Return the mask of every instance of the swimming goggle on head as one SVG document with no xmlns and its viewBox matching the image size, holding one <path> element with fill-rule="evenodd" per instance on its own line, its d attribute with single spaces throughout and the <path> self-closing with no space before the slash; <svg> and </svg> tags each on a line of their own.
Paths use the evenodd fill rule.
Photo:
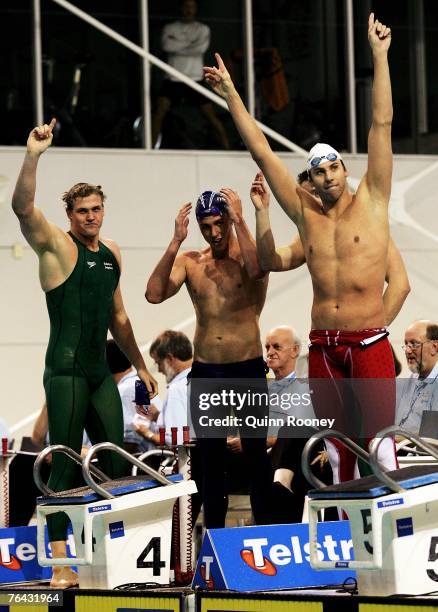
<svg viewBox="0 0 438 612">
<path fill-rule="evenodd" d="M 324 143 L 318 143 L 310 150 L 307 162 L 307 170 L 314 168 L 327 161 L 331 162 L 337 160 L 342 161 L 342 157 L 339 152 L 329 145 Z"/>
</svg>

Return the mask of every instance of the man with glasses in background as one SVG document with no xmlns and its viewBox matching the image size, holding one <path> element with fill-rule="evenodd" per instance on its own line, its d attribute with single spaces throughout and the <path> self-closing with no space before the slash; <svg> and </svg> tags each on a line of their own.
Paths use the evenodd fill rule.
<svg viewBox="0 0 438 612">
<path fill-rule="evenodd" d="M 424 411 L 438 411 L 438 324 L 430 320 L 417 320 L 408 327 L 405 333 L 405 341 L 403 346 L 408 367 L 412 373 L 410 378 L 403 381 L 397 404 L 396 422 L 401 428 L 414 433 L 419 433 Z"/>
<path fill-rule="evenodd" d="M 327 144 L 318 143 L 310 151 L 307 162 L 307 172 L 319 198 L 299 186 L 282 161 L 271 149 L 267 140 L 245 108 L 220 57 L 216 55 L 218 67 L 204 67 L 205 78 L 215 92 L 224 97 L 237 127 L 249 151 L 266 178 L 278 202 L 298 228 L 312 280 L 314 293 L 309 355 L 309 375 L 314 393 L 313 404 L 317 417 L 335 418 L 335 428 L 355 438 L 362 437 L 367 442 L 381 429 L 395 422 L 395 377 L 394 362 L 387 336 L 385 311 L 382 296 L 388 252 L 389 232 L 388 206 L 391 192 L 392 166 L 391 131 L 393 112 L 388 56 L 392 31 L 373 17 L 371 12 L 368 23 L 368 36 L 373 58 L 372 121 L 368 139 L 368 168 L 354 195 L 349 192 L 346 167 L 339 152 Z M 352 453 L 336 443 L 339 456 L 339 470 L 334 475 L 334 482 L 354 479 L 356 461 Z M 380 446 L 379 459 L 389 470 L 396 467 L 395 449 L 392 439 L 385 439 Z M 354 378 L 355 395 L 347 400 L 340 380 Z M 356 379 L 368 379 L 368 384 L 358 384 Z"/>
</svg>

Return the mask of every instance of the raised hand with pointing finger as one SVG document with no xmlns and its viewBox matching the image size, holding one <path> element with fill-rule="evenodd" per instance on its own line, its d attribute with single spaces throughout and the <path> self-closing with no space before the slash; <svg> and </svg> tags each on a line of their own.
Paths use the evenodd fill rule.
<svg viewBox="0 0 438 612">
<path fill-rule="evenodd" d="M 51 145 L 53 138 L 53 130 L 56 124 L 56 119 L 52 118 L 51 123 L 37 126 L 30 132 L 27 143 L 27 150 L 29 154 L 40 155 Z"/>
<path fill-rule="evenodd" d="M 204 77 L 206 81 L 211 87 L 215 93 L 225 98 L 235 89 L 229 73 L 221 57 L 218 53 L 215 53 L 215 57 L 218 65 L 217 67 L 204 67 Z"/>
<path fill-rule="evenodd" d="M 368 26 L 368 39 L 373 53 L 383 52 L 387 52 L 391 43 L 391 29 L 375 18 L 374 13 L 371 13 L 369 17 Z"/>
</svg>

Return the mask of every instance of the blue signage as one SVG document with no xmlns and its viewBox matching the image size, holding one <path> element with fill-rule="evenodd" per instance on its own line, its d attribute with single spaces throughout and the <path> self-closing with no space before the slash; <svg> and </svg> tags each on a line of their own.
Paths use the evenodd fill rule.
<svg viewBox="0 0 438 612">
<path fill-rule="evenodd" d="M 37 554 L 37 530 L 36 526 L 29 526 L 25 527 L 18 527 L 4 528 L 0 529 L 0 583 L 11 583 L 38 580 L 49 580 L 51 577 L 51 567 L 46 567 L 42 568 L 38 563 Z"/>
<path fill-rule="evenodd" d="M 95 513 L 109 510 L 112 508 L 111 504 L 103 504 L 105 505 L 93 506 L 89 507 L 88 510 L 89 513 Z"/>
<path fill-rule="evenodd" d="M 414 532 L 413 527 L 413 517 L 407 517 L 405 518 L 401 518 L 396 520 L 396 524 L 397 532 L 398 537 L 403 537 L 413 535 Z"/>
<path fill-rule="evenodd" d="M 353 548 L 348 521 L 332 521 L 318 524 L 318 553 L 321 559 L 335 562 L 340 570 L 313 570 L 309 562 L 309 536 L 307 524 L 296 524 L 232 528 L 207 530 L 198 560 L 197 568 L 192 586 L 207 589 L 219 589 L 224 588 L 240 591 L 259 591 L 337 585 L 341 584 L 347 579 L 355 576 L 355 572 L 348 568 L 348 562 L 354 559 Z"/>
<path fill-rule="evenodd" d="M 402 498 L 393 498 L 395 499 L 379 501 L 377 504 L 377 507 L 380 508 L 392 507 L 393 506 L 400 505 L 404 504 L 404 499 Z"/>
<path fill-rule="evenodd" d="M 51 567 L 43 567 L 39 565 L 37 551 L 37 525 L 32 526 L 0 528 L 0 583 L 15 583 L 39 580 L 50 580 L 52 573 Z M 67 557 L 74 557 L 74 539 L 71 530 L 69 526 L 67 533 L 68 533 L 67 544 Z M 46 555 L 50 558 L 50 552 L 48 547 L 47 528 L 45 526 L 45 539 Z"/>
<path fill-rule="evenodd" d="M 116 521 L 118 522 L 109 523 L 108 528 L 109 526 L 110 539 L 120 538 L 125 536 L 125 533 L 123 521 Z"/>
</svg>

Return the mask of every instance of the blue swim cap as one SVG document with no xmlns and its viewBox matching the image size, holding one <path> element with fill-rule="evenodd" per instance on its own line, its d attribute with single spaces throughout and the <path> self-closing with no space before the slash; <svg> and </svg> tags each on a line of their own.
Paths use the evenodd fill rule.
<svg viewBox="0 0 438 612">
<path fill-rule="evenodd" d="M 226 201 L 220 193 L 215 191 L 204 191 L 199 197 L 196 203 L 195 213 L 198 221 L 208 216 L 213 216 L 222 215 L 227 212 L 226 205 Z"/>
</svg>

